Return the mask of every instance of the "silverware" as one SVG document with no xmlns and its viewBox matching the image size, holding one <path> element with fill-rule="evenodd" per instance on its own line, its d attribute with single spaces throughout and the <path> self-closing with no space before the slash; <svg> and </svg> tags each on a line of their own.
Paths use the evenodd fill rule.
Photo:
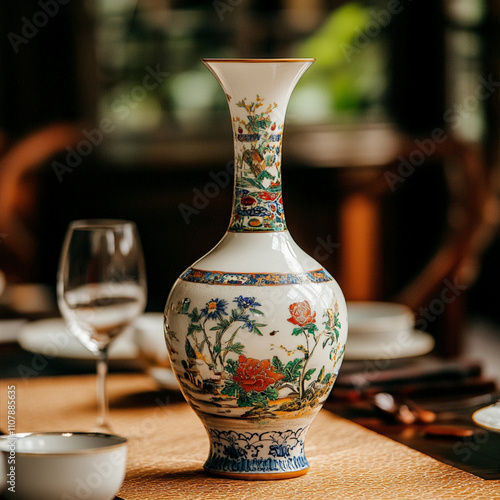
<svg viewBox="0 0 500 500">
<path fill-rule="evenodd" d="M 433 412 L 423 408 L 413 401 L 407 398 L 399 400 L 389 393 L 382 392 L 374 395 L 372 399 L 372 404 L 376 410 L 377 410 L 385 416 L 397 422 L 409 425 L 415 423 L 424 423 L 428 424 L 434 422 L 436 419 L 436 414 Z"/>
<path fill-rule="evenodd" d="M 483 394 L 461 399 L 457 399 L 450 401 L 442 401 L 430 403 L 426 403 L 426 407 L 440 414 L 441 417 L 445 412 L 462 413 L 466 413 L 476 408 L 489 405 L 499 401 L 500 397 L 500 392 L 491 392 L 493 393 Z"/>
</svg>

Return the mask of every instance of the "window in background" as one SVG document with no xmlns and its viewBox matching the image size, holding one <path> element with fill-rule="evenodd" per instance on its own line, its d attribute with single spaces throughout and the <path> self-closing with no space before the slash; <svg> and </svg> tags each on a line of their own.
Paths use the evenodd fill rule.
<svg viewBox="0 0 500 500">
<path fill-rule="evenodd" d="M 484 85 L 483 53 L 485 49 L 482 29 L 486 15 L 486 0 L 447 0 L 445 5 L 447 18 L 446 41 L 447 58 L 446 79 L 447 93 L 445 116 L 445 121 L 459 139 L 479 142 L 485 140 L 486 128 L 486 115 L 487 101 L 493 92 Z"/>
<path fill-rule="evenodd" d="M 317 62 L 302 79 L 292 97 L 287 122 L 292 126 L 347 124 L 386 121 L 388 44 L 385 29 L 399 12 L 389 12 L 385 2 L 328 2 L 324 0 L 284 0 L 279 2 L 233 1 L 198 2 L 159 0 L 87 0 L 84 7 L 94 26 L 98 118 L 109 117 L 118 132 L 114 137 L 145 143 L 165 138 L 196 137 L 214 132 L 213 124 L 227 120 L 227 103 L 217 82 L 200 62 L 201 57 L 315 57 Z"/>
</svg>

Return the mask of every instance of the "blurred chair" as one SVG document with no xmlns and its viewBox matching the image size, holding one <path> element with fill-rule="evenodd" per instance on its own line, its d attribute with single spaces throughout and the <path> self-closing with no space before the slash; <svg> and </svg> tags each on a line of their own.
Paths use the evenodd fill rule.
<svg viewBox="0 0 500 500">
<path fill-rule="evenodd" d="M 422 315 L 431 308 L 441 311 L 430 316 L 440 319 L 437 339 L 437 352 L 450 358 L 461 353 L 461 333 L 465 325 L 465 291 L 475 280 L 479 271 L 481 255 L 493 237 L 498 220 L 498 204 L 489 178 L 490 174 L 479 145 L 458 141 L 447 135 L 447 140 L 441 143 L 431 141 L 435 148 L 431 157 L 446 164 L 452 163 L 453 175 L 447 175 L 450 202 L 447 208 L 448 227 L 436 252 L 414 279 L 389 299 L 409 306 L 416 314 L 417 324 L 429 326 L 435 320 L 427 321 Z M 381 203 L 383 197 L 391 195 L 387 178 L 390 173 L 401 180 L 400 166 L 402 157 L 417 170 L 426 164 L 416 165 L 408 161 L 417 148 L 414 141 L 402 140 L 393 160 L 386 168 L 373 170 L 367 183 L 365 174 L 365 181 L 347 194 L 341 209 L 341 239 L 345 248 L 340 271 L 343 286 L 347 297 L 358 300 L 376 300 L 381 298 L 379 285 L 380 277 L 378 270 L 383 257 Z M 422 196 L 423 202 L 430 202 L 423 191 Z M 403 181 L 411 182 L 411 174 Z M 394 189 L 399 187 L 399 182 L 395 182 Z M 415 238 L 425 238 L 425 234 Z"/>
<path fill-rule="evenodd" d="M 6 135 L 0 132 L 0 267 L 4 272 L 8 281 L 21 282 L 30 281 L 33 275 L 37 244 L 33 228 L 36 223 L 37 207 L 37 190 L 36 173 L 43 165 L 57 154 L 65 150 L 66 146 L 74 146 L 81 137 L 81 128 L 75 124 L 65 123 L 55 123 L 43 127 L 31 133 L 9 146 Z"/>
<path fill-rule="evenodd" d="M 442 336 L 438 339 L 438 346 L 444 355 L 453 356 L 461 353 L 461 334 L 464 328 L 466 308 L 465 295 L 463 291 L 474 283 L 480 270 L 482 255 L 493 238 L 499 219 L 499 208 L 489 169 L 484 157 L 484 152 L 479 145 L 462 142 L 449 138 L 446 142 L 436 145 L 436 155 L 446 161 L 453 161 L 454 175 L 448 183 L 452 201 L 448 208 L 449 227 L 438 250 L 417 277 L 397 295 L 396 300 L 409 306 L 418 314 L 421 307 L 429 307 L 434 300 L 442 302 L 444 322 Z M 456 288 L 454 300 L 444 302 L 443 295 L 447 287 Z"/>
</svg>

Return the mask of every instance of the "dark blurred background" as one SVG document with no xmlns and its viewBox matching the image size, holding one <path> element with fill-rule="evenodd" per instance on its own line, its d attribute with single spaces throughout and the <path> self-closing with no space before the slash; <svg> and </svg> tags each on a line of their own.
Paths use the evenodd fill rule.
<svg viewBox="0 0 500 500">
<path fill-rule="evenodd" d="M 201 57 L 315 57 L 317 61 L 299 83 L 290 101 L 284 145 L 284 197 L 289 229 L 300 246 L 315 257 L 336 277 L 349 300 L 395 300 L 409 304 L 436 338 L 440 353 L 451 356 L 461 350 L 461 333 L 471 317 L 482 316 L 495 325 L 500 323 L 498 280 L 500 276 L 497 193 L 500 69 L 498 34 L 500 25 L 499 2 L 491 0 L 386 0 L 360 1 L 306 0 L 217 0 L 210 2 L 171 0 L 21 0 L 0 3 L 0 268 L 10 283 L 43 283 L 53 290 L 60 247 L 69 220 L 92 217 L 125 218 L 138 222 L 148 267 L 149 311 L 161 311 L 173 281 L 187 267 L 215 245 L 228 226 L 233 188 L 226 175 L 232 158 L 230 119 L 222 89 L 200 61 Z M 456 299 L 441 309 L 442 294 L 452 283 Z"/>
</svg>

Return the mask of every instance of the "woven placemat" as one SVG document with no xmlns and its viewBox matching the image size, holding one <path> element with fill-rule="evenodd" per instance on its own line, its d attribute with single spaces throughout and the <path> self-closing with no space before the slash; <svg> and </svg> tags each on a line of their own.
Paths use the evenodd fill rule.
<svg viewBox="0 0 500 500">
<path fill-rule="evenodd" d="M 118 496 L 126 500 L 179 499 L 225 499 L 252 500 L 268 498 L 294 500 L 331 499 L 423 499 L 427 500 L 452 499 L 500 499 L 500 481 L 486 481 L 433 459 L 323 410 L 314 421 L 306 439 L 306 453 L 311 466 L 310 472 L 304 476 L 283 481 L 240 481 L 217 478 L 206 475 L 202 467 L 208 451 L 208 441 L 203 427 L 194 413 L 177 395 L 159 391 L 148 377 L 138 374 L 116 374 L 109 377 L 112 425 L 114 432 L 129 437 L 129 452 L 126 477 Z M 14 385 L 16 393 L 16 432 L 51 430 L 92 430 L 95 420 L 95 378 L 91 376 L 0 380 L 0 427 L 6 429 L 7 387 Z"/>
</svg>

